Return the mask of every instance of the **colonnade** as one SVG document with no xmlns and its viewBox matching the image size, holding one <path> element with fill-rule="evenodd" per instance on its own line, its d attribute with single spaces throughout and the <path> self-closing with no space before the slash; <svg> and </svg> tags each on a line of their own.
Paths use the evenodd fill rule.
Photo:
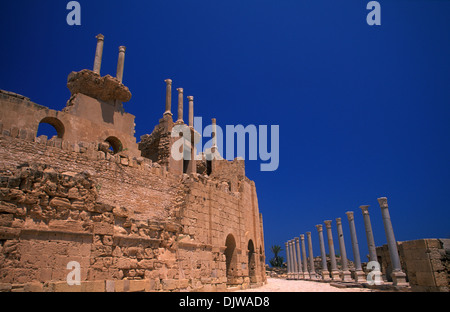
<svg viewBox="0 0 450 312">
<path fill-rule="evenodd" d="M 300 234 L 299 236 L 285 242 L 287 263 L 287 279 L 304 279 L 347 282 L 370 283 L 380 284 L 384 282 L 379 278 L 375 280 L 374 276 L 381 276 L 380 271 L 380 266 L 377 260 L 376 250 L 370 218 L 368 205 L 360 206 L 363 216 L 364 224 L 369 252 L 368 272 L 363 272 L 357 237 L 353 211 L 346 212 L 350 233 L 354 262 L 354 271 L 353 278 L 349 269 L 341 218 L 336 218 L 336 226 L 337 230 L 341 264 L 340 268 L 338 269 L 334 245 L 332 229 L 332 220 L 324 220 L 327 238 L 328 252 L 330 263 L 330 268 L 328 268 L 323 225 L 321 224 L 316 225 L 320 246 L 321 268 L 318 275 L 314 267 L 314 261 L 311 232 L 306 232 L 308 243 L 308 248 L 309 256 L 307 258 L 304 234 Z M 391 221 L 386 197 L 380 197 L 378 201 L 381 211 L 390 258 L 392 264 L 393 272 L 391 273 L 393 284 L 398 286 L 407 285 L 406 276 L 401 267 L 399 255 Z M 307 259 L 309 257 L 309 266 Z"/>
</svg>

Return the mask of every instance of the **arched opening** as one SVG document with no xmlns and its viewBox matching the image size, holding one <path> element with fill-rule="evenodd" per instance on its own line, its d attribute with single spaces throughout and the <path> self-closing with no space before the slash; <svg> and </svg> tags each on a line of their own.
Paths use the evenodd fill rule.
<svg viewBox="0 0 450 312">
<path fill-rule="evenodd" d="M 250 279 L 250 283 L 255 283 L 257 282 L 256 273 L 256 255 L 254 245 L 252 240 L 249 240 L 248 245 L 248 274 Z"/>
<path fill-rule="evenodd" d="M 45 117 L 40 121 L 37 132 L 36 137 L 43 135 L 47 136 L 48 139 L 52 139 L 54 137 L 61 138 L 61 140 L 64 136 L 65 130 L 65 128 L 62 122 L 58 119 L 54 117 Z"/>
<path fill-rule="evenodd" d="M 123 146 L 121 142 L 117 137 L 111 136 L 104 141 L 110 145 L 110 147 L 109 149 L 113 152 L 111 153 L 115 154 L 122 151 L 123 150 Z"/>
<path fill-rule="evenodd" d="M 226 263 L 226 267 L 227 285 L 233 285 L 238 284 L 237 279 L 237 259 L 236 246 L 236 242 L 232 234 L 229 234 L 226 239 L 225 246 L 226 246 L 225 253 Z"/>
</svg>

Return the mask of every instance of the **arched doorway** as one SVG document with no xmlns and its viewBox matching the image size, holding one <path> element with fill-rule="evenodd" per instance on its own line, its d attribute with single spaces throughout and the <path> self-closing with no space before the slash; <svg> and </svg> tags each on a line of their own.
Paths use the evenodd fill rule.
<svg viewBox="0 0 450 312">
<path fill-rule="evenodd" d="M 250 283 L 255 283 L 257 282 L 256 271 L 256 255 L 254 245 L 252 240 L 250 239 L 248 243 L 248 274 L 250 279 Z"/>
<path fill-rule="evenodd" d="M 226 267 L 227 285 L 233 285 L 237 284 L 237 261 L 236 242 L 233 235 L 229 234 L 226 239 L 225 245 L 226 247 L 224 254 L 225 252 L 226 263 Z"/>
<path fill-rule="evenodd" d="M 111 136 L 104 141 L 107 142 L 110 146 L 110 148 L 114 154 L 115 154 L 122 151 L 123 150 L 123 146 L 121 142 L 117 137 Z"/>
<path fill-rule="evenodd" d="M 37 132 L 36 137 L 38 137 L 42 135 L 46 135 L 48 139 L 52 139 L 54 137 L 61 138 L 61 140 L 64 136 L 65 130 L 65 128 L 62 122 L 58 119 L 54 117 L 45 117 L 40 121 Z"/>
</svg>

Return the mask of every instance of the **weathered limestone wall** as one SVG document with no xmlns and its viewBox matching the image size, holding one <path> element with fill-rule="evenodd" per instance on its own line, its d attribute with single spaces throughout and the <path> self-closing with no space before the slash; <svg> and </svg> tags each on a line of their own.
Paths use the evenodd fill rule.
<svg viewBox="0 0 450 312">
<path fill-rule="evenodd" d="M 201 291 L 225 290 L 230 281 L 227 276 L 226 239 L 231 234 L 237 242 L 233 284 L 245 288 L 251 283 L 264 283 L 264 248 L 261 218 L 258 209 L 254 183 L 246 178 L 239 182 L 239 190 L 231 193 L 228 183 L 200 175 L 172 175 L 163 167 L 142 157 L 131 157 L 120 153 L 115 155 L 99 150 L 98 145 L 85 143 L 71 144 L 62 140 L 57 142 L 40 139 L 33 141 L 2 135 L 0 139 L 0 290 L 57 291 L 172 291 L 176 290 Z M 69 271 L 65 267 L 69 261 L 78 261 L 81 266 L 82 285 L 69 287 L 65 280 Z M 255 246 L 249 256 L 249 241 Z"/>
<path fill-rule="evenodd" d="M 134 116 L 123 112 L 114 112 L 114 106 L 109 109 L 105 109 L 110 105 L 82 94 L 76 94 L 69 102 L 69 111 L 75 111 L 80 115 L 96 115 L 103 114 L 97 122 L 63 111 L 56 111 L 32 102 L 27 98 L 4 91 L 0 91 L 0 132 L 4 133 L 15 138 L 20 138 L 30 140 L 34 140 L 37 133 L 40 122 L 48 123 L 54 126 L 58 133 L 59 138 L 71 143 L 72 144 L 80 142 L 98 143 L 103 142 L 110 137 L 116 137 L 121 141 L 126 153 L 135 156 L 140 156 L 134 136 Z"/>
<path fill-rule="evenodd" d="M 450 239 L 420 239 L 411 241 L 398 242 L 398 247 L 401 263 L 404 269 L 411 287 L 412 291 L 450 291 Z M 390 274 L 391 266 L 389 254 L 387 250 L 387 245 L 377 247 L 378 262 L 381 262 L 382 270 L 388 280 L 390 280 Z"/>
</svg>

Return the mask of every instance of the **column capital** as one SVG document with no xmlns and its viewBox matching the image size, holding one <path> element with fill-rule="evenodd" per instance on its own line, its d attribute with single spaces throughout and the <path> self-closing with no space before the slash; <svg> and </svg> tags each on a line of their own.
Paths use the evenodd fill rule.
<svg viewBox="0 0 450 312">
<path fill-rule="evenodd" d="M 216 124 L 216 118 L 212 118 L 212 120 L 211 118 L 212 124 Z"/>
<path fill-rule="evenodd" d="M 194 97 L 192 96 L 187 96 L 187 98 L 189 101 L 193 101 L 194 99 Z"/>
<path fill-rule="evenodd" d="M 119 52 L 125 52 L 126 51 L 126 47 L 124 46 L 119 46 Z"/>
<path fill-rule="evenodd" d="M 316 225 L 317 230 L 320 232 L 324 231 L 323 230 L 323 226 L 321 224 L 317 224 L 319 225 Z"/>
<path fill-rule="evenodd" d="M 104 35 L 100 34 L 99 33 L 96 37 L 97 41 L 98 40 L 104 41 Z"/>
<path fill-rule="evenodd" d="M 354 213 L 353 211 L 349 211 L 347 212 L 346 213 L 347 217 L 349 221 L 354 220 Z"/>
<path fill-rule="evenodd" d="M 386 197 L 381 197 L 377 199 L 379 203 L 381 209 L 382 208 L 388 208 L 387 199 Z"/>
<path fill-rule="evenodd" d="M 178 88 L 176 89 L 179 93 L 183 93 L 184 92 L 183 88 Z"/>
<path fill-rule="evenodd" d="M 369 213 L 368 209 L 369 205 L 362 205 L 358 207 L 362 210 L 363 215 L 368 215 Z"/>
<path fill-rule="evenodd" d="M 304 240 L 304 234 L 301 234 L 299 235 L 301 240 Z"/>
<path fill-rule="evenodd" d="M 170 79 L 165 79 L 164 82 L 165 80 L 166 84 L 171 85 L 172 84 L 172 80 Z"/>
<path fill-rule="evenodd" d="M 325 220 L 324 222 L 326 226 L 327 229 L 330 229 L 331 228 L 332 220 Z"/>
<path fill-rule="evenodd" d="M 336 218 L 336 223 L 337 225 L 341 225 L 342 223 L 340 216 L 339 218 Z"/>
<path fill-rule="evenodd" d="M 306 235 L 309 236 L 311 235 L 311 232 L 306 232 Z"/>
<path fill-rule="evenodd" d="M 300 242 L 299 241 L 299 238 L 297 237 L 294 238 L 296 243 Z"/>
</svg>

